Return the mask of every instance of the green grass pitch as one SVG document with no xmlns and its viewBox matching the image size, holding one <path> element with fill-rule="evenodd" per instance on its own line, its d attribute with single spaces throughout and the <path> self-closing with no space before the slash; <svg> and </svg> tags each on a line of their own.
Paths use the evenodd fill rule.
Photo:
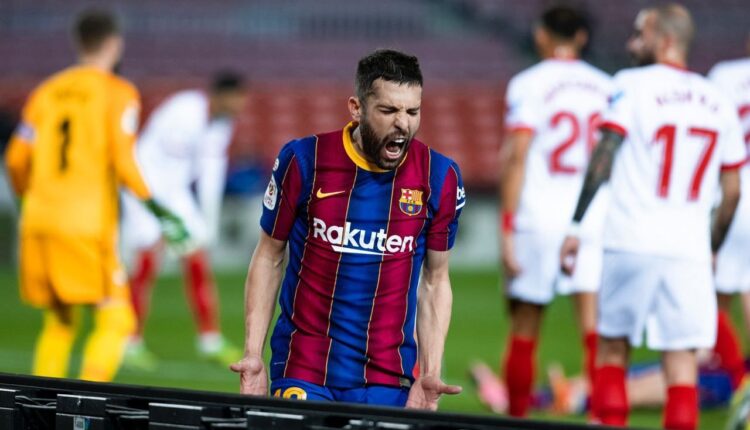
<svg viewBox="0 0 750 430">
<path fill-rule="evenodd" d="M 494 270 L 478 271 L 454 270 L 451 275 L 454 294 L 453 317 L 445 351 L 444 375 L 447 382 L 462 385 L 465 392 L 457 396 L 445 397 L 441 402 L 441 410 L 471 413 L 488 413 L 479 404 L 467 372 L 469 365 L 476 360 L 483 360 L 496 369 L 506 339 L 508 323 L 507 313 L 501 294 L 498 272 Z M 147 325 L 146 342 L 152 350 L 163 359 L 155 373 L 121 371 L 115 382 L 142 385 L 180 387 L 195 389 L 232 392 L 238 389 L 238 378 L 232 372 L 202 361 L 196 355 L 194 328 L 184 293 L 182 281 L 178 277 L 165 276 L 160 279 L 154 291 L 151 315 Z M 41 313 L 20 304 L 18 297 L 15 270 L 0 268 L 0 327 L 4 327 L 0 336 L 0 372 L 29 373 L 34 340 L 40 326 Z M 542 378 L 547 364 L 553 361 L 561 362 L 568 374 L 579 373 L 581 365 L 580 339 L 572 312 L 572 305 L 567 298 L 558 298 L 550 307 L 545 317 L 543 338 L 539 350 L 540 359 L 537 365 L 538 380 Z M 243 338 L 243 286 L 245 273 L 221 273 L 216 277 L 220 289 L 222 326 L 227 337 L 240 346 Z M 659 410 L 637 410 L 631 414 L 631 425 L 656 428 L 660 426 L 661 415 Z M 721 409 L 701 413 L 701 429 L 723 429 L 727 411 Z M 644 351 L 635 351 L 634 360 L 654 360 L 657 355 Z M 81 338 L 75 348 L 72 369 L 75 373 L 80 360 Z M 566 419 L 583 422 L 586 417 L 579 416 Z M 537 414 L 538 418 L 560 419 Z"/>
</svg>

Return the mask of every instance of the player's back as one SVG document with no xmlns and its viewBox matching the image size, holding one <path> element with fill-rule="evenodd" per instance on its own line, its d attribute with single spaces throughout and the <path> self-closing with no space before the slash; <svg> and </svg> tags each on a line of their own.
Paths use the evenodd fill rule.
<svg viewBox="0 0 750 430">
<path fill-rule="evenodd" d="M 131 84 L 109 73 L 90 67 L 77 66 L 61 71 L 47 80 L 35 89 L 26 107 L 25 115 L 33 134 L 32 165 L 28 188 L 25 194 L 21 225 L 25 232 L 62 235 L 82 235 L 92 237 L 105 237 L 114 232 L 117 219 L 117 182 L 113 167 L 113 140 L 118 132 L 134 133 L 138 116 L 137 92 Z M 132 103 L 132 109 L 126 109 L 123 115 L 114 120 L 115 104 Z M 114 130 L 117 126 L 124 130 Z"/>
<path fill-rule="evenodd" d="M 739 126 L 732 105 L 711 83 L 701 76 L 683 69 L 666 65 L 654 65 L 646 67 L 624 70 L 615 76 L 616 91 L 604 125 L 627 136 L 617 156 L 611 180 L 612 198 L 604 244 L 609 248 L 671 257 L 709 259 L 709 214 L 718 186 L 720 169 L 735 168 L 744 161 L 745 153 L 739 135 Z"/>
<path fill-rule="evenodd" d="M 233 130 L 233 122 L 226 118 L 211 118 L 209 111 L 209 95 L 199 90 L 183 90 L 169 97 L 154 110 L 145 125 L 138 143 L 138 158 L 152 186 L 168 190 L 187 187 L 194 181 L 200 172 L 195 171 L 201 166 L 199 160 L 204 157 L 224 157 L 230 142 Z"/>
<path fill-rule="evenodd" d="M 512 79 L 508 88 L 508 114 L 505 126 L 511 130 L 528 128 L 534 133 L 527 157 L 524 184 L 516 220 L 517 227 L 522 230 L 535 229 L 564 230 L 569 221 L 590 155 L 596 140 L 596 131 L 601 112 L 606 108 L 611 89 L 610 76 L 583 61 L 568 61 L 548 59 L 522 72 Z"/>
</svg>

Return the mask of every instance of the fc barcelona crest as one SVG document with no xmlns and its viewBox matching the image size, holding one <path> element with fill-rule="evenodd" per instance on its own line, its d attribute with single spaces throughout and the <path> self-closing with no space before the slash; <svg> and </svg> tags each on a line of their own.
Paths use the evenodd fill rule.
<svg viewBox="0 0 750 430">
<path fill-rule="evenodd" d="M 424 191 L 407 189 L 401 188 L 401 196 L 399 200 L 399 206 L 401 211 L 407 215 L 412 216 L 418 215 L 421 211 L 423 206 L 422 197 Z"/>
</svg>

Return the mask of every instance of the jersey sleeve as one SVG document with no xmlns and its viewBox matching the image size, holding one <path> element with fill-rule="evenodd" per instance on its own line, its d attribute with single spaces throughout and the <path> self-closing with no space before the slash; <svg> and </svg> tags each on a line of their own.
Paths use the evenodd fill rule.
<svg viewBox="0 0 750 430">
<path fill-rule="evenodd" d="M 516 77 L 509 82 L 506 94 L 505 130 L 509 132 L 524 130 L 534 132 L 538 127 L 538 120 L 539 116 L 537 107 L 535 105 L 531 88 L 524 84 L 525 81 Z"/>
<path fill-rule="evenodd" d="M 462 209 L 466 202 L 466 196 L 460 172 L 457 165 L 452 161 L 446 172 L 440 192 L 438 207 L 427 232 L 426 245 L 429 250 L 438 251 L 445 251 L 449 250 L 453 247 L 458 229 L 458 222 Z"/>
<path fill-rule="evenodd" d="M 613 78 L 613 89 L 609 99 L 609 105 L 603 116 L 600 128 L 610 130 L 625 136 L 632 130 L 635 120 L 634 99 L 636 96 L 633 90 L 628 86 L 625 78 L 619 73 Z"/>
<path fill-rule="evenodd" d="M 39 100 L 38 90 L 35 90 L 31 95 L 28 100 L 22 111 L 22 117 L 11 138 L 5 154 L 5 161 L 11 184 L 15 193 L 20 196 L 26 191 L 28 184 L 31 169 L 33 148 L 36 138 L 38 123 L 39 107 Z"/>
<path fill-rule="evenodd" d="M 296 218 L 298 206 L 302 191 L 302 177 L 297 157 L 289 143 L 282 148 L 275 162 L 270 180 L 263 197 L 263 210 L 261 218 L 261 228 L 270 236 L 278 240 L 287 241 Z"/>
<path fill-rule="evenodd" d="M 748 159 L 747 149 L 744 143 L 742 126 L 736 112 L 732 109 L 727 109 L 728 124 L 727 131 L 719 136 L 721 152 L 721 170 L 724 171 L 740 168 Z"/>
<path fill-rule="evenodd" d="M 116 89 L 110 119 L 111 134 L 110 145 L 110 152 L 114 169 L 119 182 L 123 184 L 132 191 L 135 196 L 143 200 L 151 197 L 151 193 L 142 176 L 136 160 L 135 149 L 140 111 L 140 99 L 137 90 L 128 84 Z"/>
</svg>

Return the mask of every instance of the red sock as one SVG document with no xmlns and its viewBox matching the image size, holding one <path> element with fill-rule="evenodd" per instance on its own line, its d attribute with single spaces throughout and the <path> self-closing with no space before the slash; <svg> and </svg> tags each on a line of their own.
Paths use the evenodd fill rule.
<svg viewBox="0 0 750 430">
<path fill-rule="evenodd" d="M 593 385 L 595 372 L 598 337 L 597 333 L 594 331 L 590 331 L 585 334 L 583 339 L 584 349 L 584 369 L 589 382 L 589 391 Z"/>
<path fill-rule="evenodd" d="M 728 371 L 730 375 L 733 390 L 739 387 L 745 372 L 744 365 L 744 360 L 736 333 L 729 317 L 724 311 L 719 311 L 718 315 L 717 336 L 715 345 L 713 351 L 719 357 L 722 368 Z"/>
<path fill-rule="evenodd" d="M 136 335 L 142 336 L 145 323 L 149 309 L 151 288 L 153 284 L 153 280 L 158 270 L 159 263 L 156 251 L 151 249 L 138 251 L 136 258 L 135 269 L 130 280 L 131 301 L 137 318 L 137 324 Z"/>
<path fill-rule="evenodd" d="M 208 257 L 204 251 L 199 251 L 185 257 L 183 262 L 186 279 L 188 294 L 188 298 L 191 304 L 198 327 L 199 333 L 212 332 L 217 332 L 219 328 L 216 294 L 216 290 L 211 271 Z"/>
<path fill-rule="evenodd" d="M 596 369 L 591 398 L 591 412 L 594 419 L 604 425 L 623 426 L 627 425 L 628 411 L 628 405 L 626 389 L 625 372 L 624 368 L 617 366 L 611 366 L 607 365 Z"/>
<path fill-rule="evenodd" d="M 509 398 L 509 415 L 516 417 L 524 417 L 527 415 L 531 400 L 531 392 L 534 376 L 535 367 L 534 364 L 534 355 L 536 344 L 536 339 L 530 339 L 517 336 L 511 336 L 504 366 L 504 373 L 507 383 Z"/>
<path fill-rule="evenodd" d="M 668 387 L 666 405 L 664 411 L 663 424 L 663 428 L 669 430 L 696 430 L 698 423 L 698 393 L 696 387 L 692 385 L 676 385 Z"/>
</svg>

